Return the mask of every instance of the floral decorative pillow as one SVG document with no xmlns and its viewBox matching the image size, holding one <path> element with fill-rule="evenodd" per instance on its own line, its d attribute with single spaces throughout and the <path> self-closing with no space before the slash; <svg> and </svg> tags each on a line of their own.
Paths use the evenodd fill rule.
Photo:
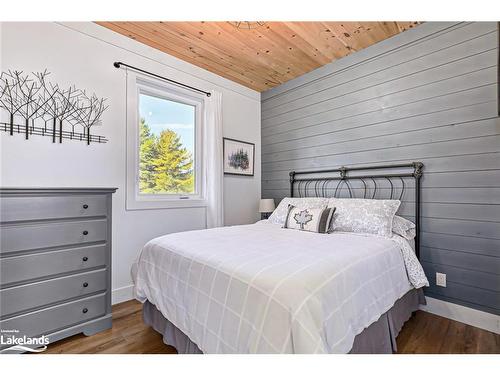
<svg viewBox="0 0 500 375">
<path fill-rule="evenodd" d="M 352 198 L 346 199 L 334 198 L 330 198 L 329 203 L 329 207 L 336 207 L 336 211 L 332 223 L 332 229 L 336 231 L 360 233 L 367 233 L 385 237 L 392 237 L 393 218 L 400 205 L 400 200 L 394 200 L 360 199 Z"/>
<path fill-rule="evenodd" d="M 271 215 L 268 220 L 270 223 L 277 224 L 283 226 L 285 222 L 288 211 L 288 207 L 290 204 L 296 207 L 303 209 L 322 208 L 327 208 L 329 200 L 326 198 L 315 198 L 311 197 L 301 198 L 291 198 L 287 197 L 282 199 L 278 206 Z"/>
<path fill-rule="evenodd" d="M 395 215 L 393 221 L 393 226 L 392 231 L 395 233 L 408 240 L 411 240 L 415 238 L 416 234 L 416 225 L 412 222 L 402 217 Z"/>
<path fill-rule="evenodd" d="M 283 228 L 287 228 L 320 233 L 327 233 L 332 219 L 333 214 L 335 211 L 335 207 L 331 208 L 306 208 L 304 209 L 289 205 L 288 212 Z"/>
</svg>

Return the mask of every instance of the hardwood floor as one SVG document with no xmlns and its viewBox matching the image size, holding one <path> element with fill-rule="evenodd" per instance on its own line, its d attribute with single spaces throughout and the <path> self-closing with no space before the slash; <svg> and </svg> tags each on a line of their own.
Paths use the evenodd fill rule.
<svg viewBox="0 0 500 375">
<path fill-rule="evenodd" d="M 414 353 L 423 354 L 500 354 L 500 335 L 452 320 L 422 311 L 417 311 L 416 316 L 411 318 L 404 326 L 397 338 L 398 353 L 405 354 L 410 354 Z"/>
<path fill-rule="evenodd" d="M 118 304 L 113 306 L 113 325 L 111 329 L 99 333 L 88 337 L 82 334 L 76 335 L 48 345 L 48 350 L 42 353 L 55 354 L 53 353 L 76 354 L 177 354 L 174 347 L 165 345 L 162 340 L 162 336 L 151 328 L 146 326 L 142 320 L 142 304 L 134 300 Z"/>
<path fill-rule="evenodd" d="M 138 354 L 142 353 L 157 354 L 176 354 L 175 348 L 164 344 L 161 335 L 142 323 L 142 305 L 136 301 L 129 301 L 113 306 L 113 328 L 90 337 L 81 334 L 50 344 L 46 353 L 91 353 Z M 500 335 L 499 335 L 425 312 L 419 310 L 405 325 L 397 339 L 398 353 L 404 354 L 417 353 L 423 354 L 454 353 L 458 354 L 465 353 L 500 353 Z"/>
</svg>

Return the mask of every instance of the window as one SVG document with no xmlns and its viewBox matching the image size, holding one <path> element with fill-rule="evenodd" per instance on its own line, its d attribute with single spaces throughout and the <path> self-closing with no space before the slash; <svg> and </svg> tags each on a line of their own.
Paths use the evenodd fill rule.
<svg viewBox="0 0 500 375">
<path fill-rule="evenodd" d="M 134 75 L 129 73 L 127 92 L 127 128 L 127 175 L 127 209 L 167 208 L 172 207 L 205 206 L 203 179 L 203 160 L 201 143 L 203 98 L 166 84 Z"/>
<path fill-rule="evenodd" d="M 139 162 L 138 166 L 139 180 L 139 194 L 144 195 L 151 194 L 184 195 L 196 194 L 195 173 L 194 167 L 196 154 L 195 149 L 195 107 L 189 104 L 182 103 L 152 95 L 146 92 L 140 92 L 139 97 Z"/>
</svg>

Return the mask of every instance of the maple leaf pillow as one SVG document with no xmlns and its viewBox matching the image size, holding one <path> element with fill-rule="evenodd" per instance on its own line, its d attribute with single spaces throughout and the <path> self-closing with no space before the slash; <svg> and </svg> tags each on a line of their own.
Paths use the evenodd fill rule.
<svg viewBox="0 0 500 375">
<path fill-rule="evenodd" d="M 335 210 L 335 207 L 327 208 L 300 208 L 293 205 L 288 205 L 288 212 L 283 227 L 284 228 L 294 229 L 319 233 L 327 233 Z"/>
</svg>

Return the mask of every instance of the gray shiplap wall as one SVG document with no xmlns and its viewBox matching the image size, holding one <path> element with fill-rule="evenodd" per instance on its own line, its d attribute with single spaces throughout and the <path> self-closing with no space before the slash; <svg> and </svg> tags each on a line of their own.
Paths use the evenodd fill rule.
<svg viewBox="0 0 500 375">
<path fill-rule="evenodd" d="M 498 25 L 493 23 L 427 23 L 306 74 L 262 94 L 262 195 L 279 200 L 289 193 L 288 173 L 292 170 L 311 170 L 344 165 L 365 165 L 420 160 L 426 165 L 422 185 L 422 237 L 421 260 L 431 284 L 426 295 L 500 315 L 500 120 L 498 116 Z M 444 288 L 435 286 L 435 272 L 446 272 L 448 286 Z M 412 203 L 410 199 L 402 204 L 402 215 L 411 215 Z"/>
</svg>

